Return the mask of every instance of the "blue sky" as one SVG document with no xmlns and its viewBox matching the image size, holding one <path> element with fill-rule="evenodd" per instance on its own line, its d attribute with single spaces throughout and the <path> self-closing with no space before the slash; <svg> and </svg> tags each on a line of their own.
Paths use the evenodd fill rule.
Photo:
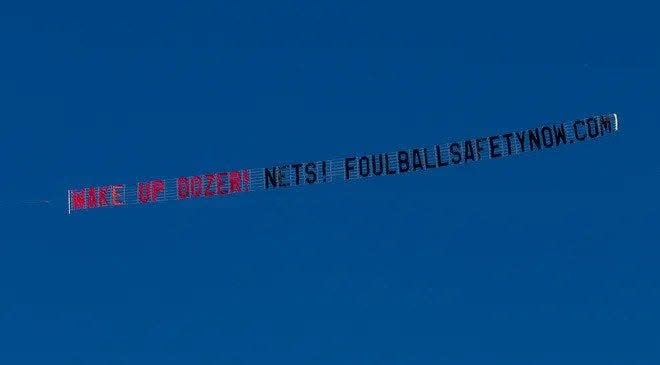
<svg viewBox="0 0 660 365">
<path fill-rule="evenodd" d="M 0 244 L 0 362 L 8 364 L 398 364 L 421 363 L 482 364 L 648 364 L 660 362 L 658 183 L 657 139 L 660 86 L 657 10 L 631 4 L 464 4 L 288 1 L 283 3 L 167 2 L 60 3 L 26 2 L 1 6 L 0 147 L 3 237 Z M 621 132 L 597 142 L 514 158 L 426 173 L 235 196 L 66 214 L 66 189 L 264 166 L 282 162 L 317 160 L 445 142 L 612 112 L 619 113 Z M 51 199 L 51 205 L 26 205 L 21 200 Z"/>
</svg>

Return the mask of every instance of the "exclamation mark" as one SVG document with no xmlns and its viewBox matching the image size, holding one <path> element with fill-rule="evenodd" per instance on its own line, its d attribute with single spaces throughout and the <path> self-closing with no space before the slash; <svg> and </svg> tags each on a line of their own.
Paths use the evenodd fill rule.
<svg viewBox="0 0 660 365">
<path fill-rule="evenodd" d="M 323 180 L 322 180 L 324 183 L 327 182 L 327 165 L 326 161 L 322 161 L 322 172 Z"/>
</svg>

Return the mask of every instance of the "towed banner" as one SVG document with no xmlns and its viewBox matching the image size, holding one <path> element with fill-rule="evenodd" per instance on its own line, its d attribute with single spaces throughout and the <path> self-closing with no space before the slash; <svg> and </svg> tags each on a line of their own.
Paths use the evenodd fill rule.
<svg viewBox="0 0 660 365">
<path fill-rule="evenodd" d="M 337 159 L 288 163 L 262 168 L 216 172 L 168 179 L 155 179 L 130 185 L 116 184 L 67 190 L 68 214 L 74 211 L 106 207 L 112 207 L 136 204 L 148 204 L 162 201 L 217 197 L 263 190 L 272 190 L 298 186 L 350 181 L 381 176 L 387 176 L 425 171 L 491 159 L 496 159 L 598 139 L 619 130 L 617 114 L 606 114 L 565 123 L 549 124 L 525 130 L 445 143 L 390 152 L 348 156 Z"/>
</svg>

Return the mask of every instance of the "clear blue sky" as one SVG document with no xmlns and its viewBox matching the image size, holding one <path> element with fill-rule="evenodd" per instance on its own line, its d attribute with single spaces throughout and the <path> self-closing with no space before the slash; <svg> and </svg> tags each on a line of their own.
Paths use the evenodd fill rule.
<svg viewBox="0 0 660 365">
<path fill-rule="evenodd" d="M 0 158 L 2 173 L 0 268 L 0 364 L 10 364 L 654 364 L 660 362 L 660 267 L 657 145 L 660 86 L 659 9 L 633 5 L 550 3 L 545 4 L 378 2 L 99 2 L 16 2 L 0 5 Z M 419 174 L 210 199 L 66 214 L 67 188 L 271 165 L 280 162 L 315 160 L 444 142 L 611 112 L 620 114 L 622 132 L 605 140 L 516 158 Z M 24 205 L 18 201 L 51 198 L 51 205 Z"/>
</svg>

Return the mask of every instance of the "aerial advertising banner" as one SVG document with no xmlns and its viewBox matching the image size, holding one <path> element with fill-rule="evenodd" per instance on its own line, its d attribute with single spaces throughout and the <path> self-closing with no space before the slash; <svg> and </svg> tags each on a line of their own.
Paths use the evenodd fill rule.
<svg viewBox="0 0 660 365">
<path fill-rule="evenodd" d="M 352 155 L 330 160 L 299 161 L 260 168 L 208 172 L 203 174 L 165 179 L 153 179 L 130 184 L 116 183 L 68 190 L 67 194 L 69 215 L 74 211 L 139 204 L 151 204 L 165 201 L 223 197 L 230 195 L 267 190 L 275 190 L 300 186 L 350 181 L 411 173 L 427 172 L 458 165 L 467 165 L 481 161 L 510 157 L 524 153 L 545 150 L 599 139 L 619 130 L 617 114 L 606 114 L 565 123 L 547 124 L 528 129 L 466 139 L 460 139 L 430 146 L 417 147 L 388 152 Z"/>
</svg>

